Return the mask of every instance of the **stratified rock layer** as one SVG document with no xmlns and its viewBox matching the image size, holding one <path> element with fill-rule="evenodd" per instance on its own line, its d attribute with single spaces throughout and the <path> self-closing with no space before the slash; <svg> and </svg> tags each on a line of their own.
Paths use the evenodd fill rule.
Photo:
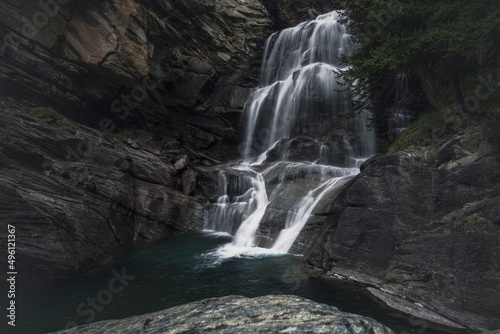
<svg viewBox="0 0 500 334">
<path fill-rule="evenodd" d="M 205 151 L 222 158 L 235 154 L 238 140 L 236 131 L 244 102 L 258 79 L 264 41 L 276 29 L 272 21 L 277 21 L 259 0 L 244 1 L 238 0 L 191 0 L 145 1 L 125 0 L 57 1 L 31 3 L 20 1 L 8 1 L 0 5 L 0 31 L 5 38 L 0 46 L 0 77 L 2 84 L 0 95 L 17 97 L 39 105 L 45 105 L 58 109 L 61 113 L 97 128 L 109 130 L 109 125 L 103 126 L 102 120 L 109 117 L 118 127 L 137 126 L 156 133 L 169 134 L 169 145 L 172 150 L 181 145 Z M 281 17 L 279 26 L 288 26 L 334 9 L 334 0 L 312 7 L 296 0 L 281 1 L 283 7 L 274 14 Z"/>
<path fill-rule="evenodd" d="M 97 333 L 107 334 L 114 333 L 208 333 L 286 333 L 325 333 L 348 334 L 360 333 L 391 334 L 393 331 L 371 319 L 357 315 L 340 312 L 336 307 L 316 303 L 296 296 L 265 296 L 251 299 L 239 296 L 229 296 L 227 297 L 209 299 L 180 306 L 154 313 L 117 320 L 105 321 L 59 332 L 60 334 Z"/>
<path fill-rule="evenodd" d="M 70 274 L 88 270 L 120 246 L 124 246 L 138 239 L 157 239 L 202 227 L 204 200 L 184 195 L 178 188 L 180 173 L 160 155 L 153 154 L 143 147 L 137 148 L 116 141 L 94 129 L 68 122 L 66 131 L 48 122 L 42 122 L 13 101 L 4 101 L 0 123 L 2 127 L 0 155 L 0 212 L 2 216 L 2 224 L 10 224 L 16 228 L 16 263 L 21 274 Z M 6 227 L 0 233 L 6 238 Z"/>
</svg>

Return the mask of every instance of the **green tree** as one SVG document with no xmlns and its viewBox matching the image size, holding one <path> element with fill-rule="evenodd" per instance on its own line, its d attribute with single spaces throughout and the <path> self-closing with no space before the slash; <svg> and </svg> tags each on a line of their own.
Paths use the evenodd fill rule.
<svg viewBox="0 0 500 334">
<path fill-rule="evenodd" d="M 394 92 L 395 78 L 398 73 L 403 73 L 417 78 L 430 103 L 437 107 L 441 101 L 437 97 L 444 86 L 452 89 L 454 102 L 461 107 L 464 102 L 464 84 L 467 78 L 477 73 L 481 69 L 496 64 L 500 51 L 500 0 L 354 0 L 346 2 L 345 21 L 350 28 L 359 47 L 358 51 L 354 56 L 344 59 L 352 66 L 341 75 L 349 88 L 355 111 L 362 109 L 369 105 L 377 117 L 382 117 Z"/>
</svg>

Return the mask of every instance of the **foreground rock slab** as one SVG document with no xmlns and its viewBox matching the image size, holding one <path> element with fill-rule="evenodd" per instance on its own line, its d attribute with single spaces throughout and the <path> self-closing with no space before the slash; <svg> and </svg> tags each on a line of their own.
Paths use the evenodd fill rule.
<svg viewBox="0 0 500 334">
<path fill-rule="evenodd" d="M 255 298 L 247 298 L 240 296 L 229 296 L 221 298 L 214 298 L 175 307 L 158 312 L 119 320 L 104 321 L 59 332 L 57 333 L 100 333 L 104 334 L 119 333 L 203 333 L 207 332 L 228 333 L 333 333 L 339 334 L 358 333 L 389 334 L 393 331 L 372 319 L 357 315 L 344 313 L 332 306 L 321 304 L 296 296 L 267 296 Z"/>
</svg>

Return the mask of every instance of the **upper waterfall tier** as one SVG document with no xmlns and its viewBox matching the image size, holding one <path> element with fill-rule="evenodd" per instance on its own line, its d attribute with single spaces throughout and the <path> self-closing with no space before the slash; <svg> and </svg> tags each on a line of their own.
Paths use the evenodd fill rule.
<svg viewBox="0 0 500 334">
<path fill-rule="evenodd" d="M 339 58 L 343 55 L 351 55 L 354 50 L 354 44 L 346 30 L 345 26 L 338 23 L 338 12 L 333 12 L 320 16 L 312 21 L 302 23 L 296 26 L 271 35 L 266 42 L 263 67 L 262 65 L 260 86 L 262 87 L 270 85 L 278 81 L 285 80 L 298 70 L 309 65 L 317 63 L 322 63 L 340 67 L 346 65 L 340 63 Z"/>
<path fill-rule="evenodd" d="M 336 114 L 339 119 L 349 106 L 342 91 L 343 88 L 337 73 L 348 66 L 340 61 L 342 55 L 349 56 L 354 52 L 355 46 L 344 25 L 338 22 L 339 13 L 333 12 L 320 16 L 316 19 L 274 34 L 266 42 L 260 85 L 251 96 L 245 106 L 245 137 L 242 146 L 243 159 L 248 162 L 261 162 L 266 158 L 265 154 L 281 140 L 305 135 L 321 141 L 325 140 L 338 141 L 327 134 L 321 135 L 316 129 L 323 119 L 332 120 Z M 341 143 L 346 141 L 346 145 L 341 144 L 345 154 L 354 148 L 351 158 L 370 155 L 372 149 L 367 150 L 374 138 L 369 138 L 361 144 L 355 145 L 350 138 L 340 138 Z M 355 131 L 362 137 L 366 137 L 366 117 L 350 128 L 358 127 Z M 319 149 L 316 156 L 303 160 L 314 161 L 320 159 Z M 282 159 L 288 158 L 287 152 L 283 152 Z M 329 164 L 338 160 L 330 159 Z M 326 149 L 327 145 L 318 144 Z"/>
</svg>

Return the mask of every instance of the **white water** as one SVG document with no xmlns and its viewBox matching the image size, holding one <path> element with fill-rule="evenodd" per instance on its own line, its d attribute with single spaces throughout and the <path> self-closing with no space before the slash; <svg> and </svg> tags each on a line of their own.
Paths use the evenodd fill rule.
<svg viewBox="0 0 500 334">
<path fill-rule="evenodd" d="M 298 210 L 294 210 L 292 215 L 290 217 L 289 221 L 287 221 L 286 228 L 281 231 L 271 250 L 282 253 L 287 253 L 290 249 L 299 234 L 309 218 L 313 210 L 326 193 L 331 190 L 337 188 L 346 182 L 350 178 L 342 177 L 333 178 L 326 182 L 320 187 L 309 192 L 303 199 L 299 205 Z M 319 190 L 319 194 L 315 194 L 318 192 Z"/>
<path fill-rule="evenodd" d="M 337 22 L 338 14 L 333 12 L 272 35 L 266 43 L 260 85 L 249 98 L 244 109 L 245 138 L 242 148 L 243 162 L 235 166 L 225 166 L 216 181 L 223 195 L 209 209 L 204 228 L 209 230 L 234 234 L 233 241 L 210 253 L 219 259 L 244 256 L 261 256 L 287 253 L 292 249 L 300 233 L 321 202 L 358 173 L 360 164 L 374 154 L 374 133 L 367 128 L 370 112 L 363 112 L 351 123 L 355 136 L 346 131 L 340 135 L 329 132 L 328 125 L 316 120 L 321 119 L 341 121 L 339 115 L 350 108 L 340 90 L 338 72 L 347 67 L 338 60 L 343 55 L 350 55 L 354 50 L 354 45 L 345 27 Z M 305 157 L 299 162 L 294 156 L 296 150 L 303 150 Z M 279 233 L 270 233 L 274 226 L 284 226 Z M 285 218 L 276 212 L 289 211 Z M 339 161 L 342 165 L 332 166 L 331 161 Z M 273 162 L 266 162 L 273 151 Z M 232 181 L 228 181 L 229 174 Z"/>
<path fill-rule="evenodd" d="M 249 205 L 251 207 L 255 207 L 253 211 L 242 223 L 235 236 L 233 243 L 236 247 L 243 247 L 245 248 L 254 246 L 254 239 L 261 220 L 269 203 L 266 191 L 265 182 L 261 174 L 256 174 L 256 176 L 252 181 L 251 196 L 250 194 Z"/>
<path fill-rule="evenodd" d="M 260 86 L 249 99 L 246 106 L 246 139 L 244 143 L 244 161 L 252 161 L 261 152 L 267 151 L 279 140 L 289 136 L 293 127 L 300 118 L 300 114 L 309 112 L 311 107 L 311 101 L 323 100 L 320 106 L 327 112 L 343 112 L 347 106 L 343 99 L 343 95 L 335 91 L 342 88 L 338 83 L 338 78 L 336 72 L 346 68 L 345 64 L 341 64 L 339 59 L 343 54 L 350 55 L 354 50 L 354 45 L 345 27 L 337 22 L 338 14 L 334 12 L 319 16 L 316 20 L 302 23 L 297 26 L 272 35 L 266 42 L 264 60 L 262 68 Z M 336 105 L 338 110 L 331 110 Z"/>
</svg>

